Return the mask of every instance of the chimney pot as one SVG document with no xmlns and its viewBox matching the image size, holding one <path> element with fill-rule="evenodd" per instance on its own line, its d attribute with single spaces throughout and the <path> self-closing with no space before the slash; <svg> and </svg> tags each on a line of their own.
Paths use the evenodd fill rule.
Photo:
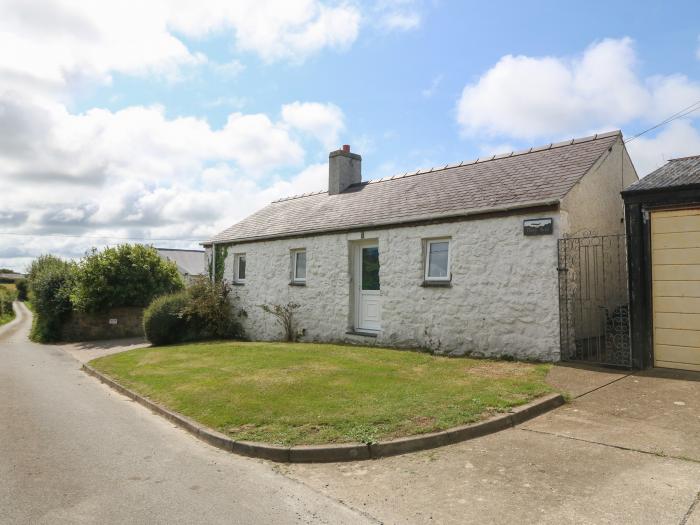
<svg viewBox="0 0 700 525">
<path fill-rule="evenodd" d="M 350 145 L 343 145 L 342 148 L 343 152 L 348 153 L 350 153 Z"/>
</svg>

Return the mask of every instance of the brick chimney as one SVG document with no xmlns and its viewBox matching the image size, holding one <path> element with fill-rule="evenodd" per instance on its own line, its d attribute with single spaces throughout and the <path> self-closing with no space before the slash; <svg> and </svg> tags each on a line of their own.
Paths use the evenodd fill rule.
<svg viewBox="0 0 700 525">
<path fill-rule="evenodd" d="M 332 151 L 329 155 L 329 182 L 328 191 L 329 195 L 334 195 L 342 192 L 350 186 L 350 185 L 360 183 L 362 179 L 361 172 L 361 156 L 350 152 L 350 145 L 344 145 L 341 150 Z"/>
</svg>

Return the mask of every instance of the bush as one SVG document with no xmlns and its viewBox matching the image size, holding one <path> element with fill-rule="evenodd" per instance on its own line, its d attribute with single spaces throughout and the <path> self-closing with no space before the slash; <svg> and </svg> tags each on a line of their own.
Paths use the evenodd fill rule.
<svg viewBox="0 0 700 525">
<path fill-rule="evenodd" d="M 65 318 L 72 308 L 70 297 L 74 279 L 75 265 L 52 255 L 44 255 L 35 260 L 30 267 L 28 282 L 33 301 L 33 306 L 36 313 L 30 336 L 33 341 L 44 342 L 55 341 L 59 339 L 61 326 Z"/>
<path fill-rule="evenodd" d="M 184 341 L 190 338 L 186 321 L 182 314 L 182 310 L 186 307 L 188 300 L 187 293 L 183 291 L 177 293 L 166 295 L 155 299 L 147 308 L 144 313 L 143 324 L 146 337 L 153 345 L 161 345 Z"/>
<path fill-rule="evenodd" d="M 294 314 L 296 310 L 300 308 L 300 305 L 296 303 L 291 302 L 285 305 L 274 304 L 270 305 L 259 305 L 265 312 L 271 314 L 276 318 L 276 322 L 281 326 L 284 331 L 285 342 L 296 342 L 300 336 Z"/>
<path fill-rule="evenodd" d="M 208 278 L 200 277 L 195 279 L 187 289 L 188 303 L 182 312 L 190 327 L 197 335 L 197 339 L 230 339 L 242 336 L 242 328 L 236 317 L 231 301 L 231 286 L 225 281 L 213 283 Z"/>
<path fill-rule="evenodd" d="M 197 278 L 185 291 L 160 297 L 153 301 L 144 314 L 144 329 L 147 339 L 155 345 L 198 340 L 240 338 L 243 334 L 242 329 L 230 300 L 231 289 L 229 284 L 225 282 L 212 283 L 207 278 Z"/>
<path fill-rule="evenodd" d="M 105 312 L 112 308 L 126 306 L 146 306 L 156 297 L 181 290 L 183 283 L 175 264 L 160 257 L 155 248 L 149 246 L 124 244 L 98 252 L 95 248 L 79 262 L 74 290 L 71 295 L 71 299 L 76 309 L 87 312 Z"/>
<path fill-rule="evenodd" d="M 13 313 L 12 304 L 16 297 L 16 293 L 9 289 L 4 286 L 0 285 L 0 322 L 2 322 L 4 318 L 10 317 Z"/>
<path fill-rule="evenodd" d="M 17 293 L 17 299 L 21 301 L 26 301 L 28 298 L 28 283 L 27 279 L 20 279 L 15 282 Z"/>
</svg>

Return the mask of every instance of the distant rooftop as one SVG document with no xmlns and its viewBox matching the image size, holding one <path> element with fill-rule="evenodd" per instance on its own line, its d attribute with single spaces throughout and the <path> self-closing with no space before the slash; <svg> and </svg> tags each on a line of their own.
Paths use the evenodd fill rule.
<svg viewBox="0 0 700 525">
<path fill-rule="evenodd" d="M 626 188 L 623 193 L 632 193 L 636 192 L 675 188 L 700 185 L 700 155 L 685 157 L 670 160 L 663 166 Z"/>
<path fill-rule="evenodd" d="M 155 248 L 162 257 L 169 260 L 176 264 L 180 273 L 193 276 L 200 275 L 204 275 L 206 271 L 205 255 L 203 250 L 192 250 L 163 248 Z"/>
<path fill-rule="evenodd" d="M 18 280 L 26 277 L 26 275 L 20 273 L 14 272 L 10 273 L 0 273 L 0 279 L 5 280 Z"/>
<path fill-rule="evenodd" d="M 339 231 L 433 219 L 443 217 L 485 213 L 499 209 L 514 209 L 557 204 L 593 165 L 622 136 L 619 131 L 605 133 L 488 157 L 411 172 L 352 185 L 339 194 L 330 195 L 325 191 L 305 194 L 278 200 L 215 236 L 210 242 L 237 242 L 330 231 Z"/>
</svg>

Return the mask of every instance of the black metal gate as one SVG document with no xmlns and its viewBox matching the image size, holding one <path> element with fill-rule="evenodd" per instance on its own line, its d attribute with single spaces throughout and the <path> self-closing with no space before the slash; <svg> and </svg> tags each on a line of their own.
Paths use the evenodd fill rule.
<svg viewBox="0 0 700 525">
<path fill-rule="evenodd" d="M 561 358 L 566 361 L 579 361 L 613 366 L 632 367 L 629 325 L 629 310 L 626 247 L 625 235 L 591 236 L 564 238 L 558 240 L 558 256 Z"/>
</svg>

